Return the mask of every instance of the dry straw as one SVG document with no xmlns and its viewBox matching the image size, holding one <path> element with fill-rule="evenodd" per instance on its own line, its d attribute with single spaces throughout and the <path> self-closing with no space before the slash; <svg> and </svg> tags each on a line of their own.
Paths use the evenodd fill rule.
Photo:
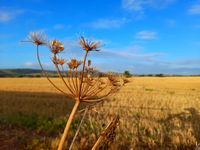
<svg viewBox="0 0 200 150">
<path fill-rule="evenodd" d="M 116 134 L 115 131 L 120 122 L 119 121 L 119 116 L 115 116 L 108 126 L 107 126 L 105 130 L 99 138 L 91 150 L 99 149 L 100 150 L 107 150 L 113 141 L 115 137 Z"/>
<path fill-rule="evenodd" d="M 78 60 L 74 58 L 67 62 L 65 59 L 58 57 L 58 54 L 64 51 L 64 47 L 62 43 L 54 39 L 53 42 L 47 40 L 47 38 L 40 33 L 34 32 L 30 32 L 27 42 L 31 42 L 36 44 L 37 56 L 39 64 L 42 70 L 44 75 L 53 86 L 58 90 L 67 96 L 75 100 L 76 102 L 74 106 L 70 115 L 63 134 L 59 145 L 58 150 L 62 150 L 66 138 L 73 119 L 78 107 L 81 102 L 92 103 L 99 102 L 108 98 L 114 94 L 114 93 L 118 92 L 120 88 L 128 82 L 128 80 L 122 77 L 112 74 L 106 74 L 107 78 L 106 83 L 102 74 L 95 69 L 91 67 L 91 63 L 90 59 L 86 65 L 88 53 L 94 51 L 100 51 L 100 47 L 104 46 L 101 41 L 96 42 L 91 39 L 89 40 L 82 36 L 78 36 L 78 43 L 82 48 L 85 52 L 84 61 Z M 38 47 L 43 45 L 47 46 L 50 50 L 53 55 L 51 59 L 56 68 L 58 74 L 60 78 L 66 87 L 66 91 L 62 90 L 54 83 L 51 80 L 45 72 L 40 61 L 39 52 Z M 63 67 L 67 63 L 68 69 L 66 72 Z M 81 68 L 81 70 L 78 69 Z"/>
</svg>

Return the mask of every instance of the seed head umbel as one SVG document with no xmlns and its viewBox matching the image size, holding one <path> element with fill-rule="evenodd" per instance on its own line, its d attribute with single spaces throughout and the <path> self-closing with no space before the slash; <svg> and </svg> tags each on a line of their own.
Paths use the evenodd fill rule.
<svg viewBox="0 0 200 150">
<path fill-rule="evenodd" d="M 45 45 L 46 43 L 46 37 L 41 33 L 37 32 L 33 31 L 35 32 L 30 32 L 28 38 L 28 40 L 31 40 L 26 42 L 32 42 L 36 44 L 37 45 Z"/>
<path fill-rule="evenodd" d="M 82 63 L 82 61 L 78 61 L 75 59 L 70 59 L 72 60 L 67 63 L 67 64 L 70 69 L 74 69 L 79 67 Z"/>
<path fill-rule="evenodd" d="M 60 64 L 62 66 L 66 61 L 64 58 L 63 60 L 61 56 L 61 58 L 58 58 L 54 56 L 55 57 L 50 57 L 53 63 L 56 64 Z"/>
<path fill-rule="evenodd" d="M 47 44 L 47 45 L 52 53 L 55 54 L 57 54 L 63 51 L 64 49 L 64 45 L 60 42 L 55 39 L 54 40 L 53 42 L 48 41 Z"/>
<path fill-rule="evenodd" d="M 86 40 L 84 36 L 79 37 L 78 35 L 78 44 L 81 45 L 84 50 L 89 51 L 100 51 L 100 49 L 98 49 L 106 44 L 101 44 L 101 41 L 95 42 L 96 41 L 92 41 L 92 39 L 88 40 L 87 38 Z"/>
</svg>

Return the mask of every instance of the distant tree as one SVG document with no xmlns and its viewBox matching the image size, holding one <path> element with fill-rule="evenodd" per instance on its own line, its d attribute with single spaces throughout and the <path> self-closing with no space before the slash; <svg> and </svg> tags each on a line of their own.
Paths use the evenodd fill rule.
<svg viewBox="0 0 200 150">
<path fill-rule="evenodd" d="M 33 77 L 39 78 L 42 76 L 38 74 Z"/>
<path fill-rule="evenodd" d="M 124 71 L 124 76 L 129 77 L 131 77 L 131 75 L 129 71 Z"/>
<path fill-rule="evenodd" d="M 20 78 L 24 76 L 21 74 L 20 75 L 16 76 Z"/>
<path fill-rule="evenodd" d="M 165 76 L 161 73 L 159 74 L 154 75 L 157 77 L 163 77 Z"/>
</svg>

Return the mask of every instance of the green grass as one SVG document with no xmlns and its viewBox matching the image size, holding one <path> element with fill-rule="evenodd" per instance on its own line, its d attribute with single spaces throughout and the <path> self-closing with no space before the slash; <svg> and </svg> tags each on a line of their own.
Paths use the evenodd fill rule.
<svg viewBox="0 0 200 150">
<path fill-rule="evenodd" d="M 17 125 L 18 127 L 25 128 L 33 130 L 41 130 L 50 133 L 57 133 L 62 132 L 65 127 L 67 120 L 67 118 L 58 119 L 54 119 L 45 117 L 41 117 L 37 115 L 27 115 L 22 113 L 18 113 L 18 114 L 12 116 L 6 117 L 0 116 L 0 124 L 8 124 Z M 72 130 L 75 130 L 75 128 L 72 128 Z"/>
<path fill-rule="evenodd" d="M 58 134 L 63 132 L 67 122 L 68 118 L 63 118 L 55 119 L 46 117 L 42 117 L 34 114 L 33 115 L 29 115 L 21 113 L 18 113 L 18 114 L 10 116 L 4 117 L 5 116 L 0 116 L 0 125 L 6 124 L 15 125 L 21 128 L 24 128 L 32 130 L 41 131 L 48 133 L 54 134 Z M 74 119 L 70 128 L 70 131 L 75 133 L 77 129 L 80 122 L 80 118 L 74 118 Z M 86 130 L 90 131 L 91 128 L 90 125 L 89 121 L 84 120 L 85 124 L 87 124 Z M 80 131 L 81 132 L 82 128 Z M 94 125 L 95 127 L 95 124 Z"/>
</svg>

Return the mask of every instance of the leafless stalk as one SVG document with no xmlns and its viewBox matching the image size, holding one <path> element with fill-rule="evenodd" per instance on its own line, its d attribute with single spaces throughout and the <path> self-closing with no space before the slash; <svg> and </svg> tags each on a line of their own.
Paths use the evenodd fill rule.
<svg viewBox="0 0 200 150">
<path fill-rule="evenodd" d="M 71 150 L 75 141 L 78 134 L 80 130 L 82 124 L 88 111 L 90 107 L 90 106 L 91 105 L 87 106 L 84 112 L 84 114 L 79 125 L 77 130 L 74 136 L 71 144 L 69 150 Z"/>
<path fill-rule="evenodd" d="M 89 59 L 87 64 L 86 62 L 87 58 L 89 52 L 96 51 L 100 51 L 100 47 L 105 46 L 100 41 L 96 42 L 91 39 L 89 40 L 82 36 L 78 37 L 78 43 L 85 51 L 84 61 L 78 60 L 74 58 L 70 60 L 66 63 L 66 60 L 58 57 L 58 54 L 64 51 L 64 47 L 62 43 L 54 39 L 53 42 L 47 41 L 46 37 L 39 33 L 33 32 L 29 32 L 28 42 L 36 43 L 37 56 L 39 64 L 45 76 L 50 83 L 58 90 L 67 96 L 75 100 L 76 102 L 74 106 L 70 115 L 63 134 L 59 145 L 58 150 L 62 150 L 66 138 L 73 119 L 78 107 L 81 102 L 92 103 L 99 102 L 103 100 L 108 98 L 118 91 L 128 81 L 116 75 L 106 74 L 107 78 L 106 83 L 101 74 L 95 69 L 91 67 L 91 62 Z M 38 47 L 45 45 L 50 49 L 50 52 L 54 55 L 51 59 L 56 68 L 58 74 L 61 80 L 64 84 L 66 88 L 66 91 L 62 90 L 52 82 L 45 72 L 40 61 Z M 67 65 L 69 69 L 66 72 L 64 69 L 64 64 L 68 64 Z M 94 77 L 94 73 L 99 73 L 99 77 Z M 83 68 L 80 70 L 79 72 L 79 68 Z"/>
</svg>

